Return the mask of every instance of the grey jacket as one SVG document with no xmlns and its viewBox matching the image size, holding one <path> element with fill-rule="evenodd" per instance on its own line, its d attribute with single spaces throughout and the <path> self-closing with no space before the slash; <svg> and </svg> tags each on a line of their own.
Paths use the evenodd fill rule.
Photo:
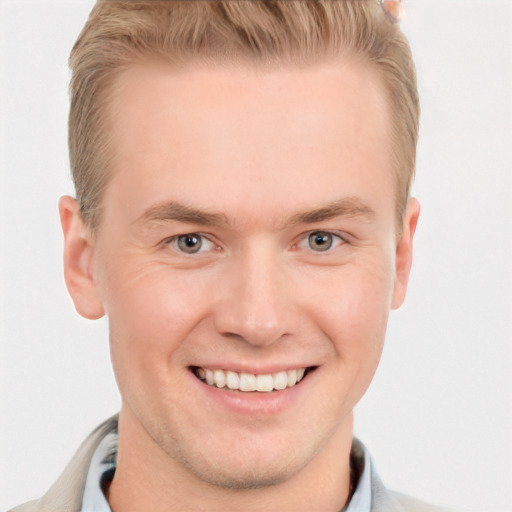
<svg viewBox="0 0 512 512">
<path fill-rule="evenodd" d="M 85 482 L 93 453 L 106 434 L 117 428 L 117 414 L 97 427 L 82 444 L 59 478 L 41 499 L 28 502 L 9 511 L 10 512 L 80 512 L 83 496 Z M 372 468 L 371 480 L 372 484 L 372 501 L 371 512 L 448 512 L 447 510 L 427 505 L 412 498 L 396 493 L 387 490 L 378 476 Z M 353 445 L 352 452 L 356 459 L 362 460 L 363 450 L 361 444 L 356 440 Z"/>
</svg>

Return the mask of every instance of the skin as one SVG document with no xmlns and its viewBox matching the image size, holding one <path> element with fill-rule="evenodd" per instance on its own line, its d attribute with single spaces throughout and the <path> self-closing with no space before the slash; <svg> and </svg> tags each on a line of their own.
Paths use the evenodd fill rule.
<svg viewBox="0 0 512 512">
<path fill-rule="evenodd" d="M 134 66 L 120 75 L 109 118 L 113 147 L 113 176 L 104 194 L 101 227 L 94 234 L 82 223 L 76 201 L 62 197 L 59 208 L 65 237 L 65 273 L 67 285 L 79 313 L 88 318 L 109 317 L 112 362 L 122 397 L 117 472 L 107 494 L 115 512 L 142 510 L 266 510 L 341 510 L 349 497 L 349 463 L 353 409 L 369 385 L 380 359 L 390 309 L 399 307 L 404 299 L 412 258 L 412 241 L 419 213 L 417 200 L 410 200 L 400 233 L 395 216 L 395 191 L 390 152 L 390 115 L 381 79 L 371 67 L 346 59 L 298 68 L 265 69 L 254 66 L 198 66 L 177 70 L 157 63 Z M 306 367 L 314 368 L 296 388 L 270 393 L 250 394 L 211 388 L 193 376 L 192 366 L 259 373 Z M 175 237 L 192 233 L 202 240 L 200 252 L 185 254 Z M 331 239 L 332 247 L 320 252 L 309 236 L 317 231 Z"/>
</svg>

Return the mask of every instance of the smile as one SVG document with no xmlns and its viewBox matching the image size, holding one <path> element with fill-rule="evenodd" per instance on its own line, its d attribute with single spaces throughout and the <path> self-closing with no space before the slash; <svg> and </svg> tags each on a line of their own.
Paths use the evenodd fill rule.
<svg viewBox="0 0 512 512">
<path fill-rule="evenodd" d="M 247 373 L 240 373 L 216 369 L 216 370 L 201 367 L 197 367 L 193 369 L 195 375 L 202 381 L 211 386 L 219 388 L 223 388 L 235 391 L 248 392 L 271 392 L 277 390 L 283 390 L 294 386 L 300 382 L 307 373 L 307 368 L 296 369 L 269 374 L 262 374 L 258 375 Z"/>
</svg>

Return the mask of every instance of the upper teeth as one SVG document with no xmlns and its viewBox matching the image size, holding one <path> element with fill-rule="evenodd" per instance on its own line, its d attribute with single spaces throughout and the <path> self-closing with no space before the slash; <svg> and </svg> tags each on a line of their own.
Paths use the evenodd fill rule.
<svg viewBox="0 0 512 512">
<path fill-rule="evenodd" d="M 247 392 L 251 392 L 255 391 L 262 392 L 270 392 L 274 390 L 282 390 L 288 387 L 292 387 L 304 377 L 305 372 L 305 368 L 283 371 L 271 374 L 262 374 L 258 375 L 246 373 L 239 373 L 231 371 L 218 370 L 213 370 L 205 368 L 196 368 L 195 372 L 197 376 L 208 384 L 220 388 L 225 388 Z"/>
</svg>

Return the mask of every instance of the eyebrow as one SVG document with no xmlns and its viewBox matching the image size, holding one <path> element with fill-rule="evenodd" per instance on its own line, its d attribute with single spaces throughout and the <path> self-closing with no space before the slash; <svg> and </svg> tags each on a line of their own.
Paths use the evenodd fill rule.
<svg viewBox="0 0 512 512">
<path fill-rule="evenodd" d="M 207 226 L 220 226 L 228 224 L 227 218 L 224 214 L 207 212 L 173 201 L 157 204 L 147 209 L 136 221 L 136 223 L 159 222 L 165 222 L 172 221 L 196 224 Z"/>
<path fill-rule="evenodd" d="M 369 222 L 373 221 L 377 213 L 370 207 L 361 202 L 358 198 L 350 197 L 340 199 L 332 202 L 322 207 L 293 215 L 286 224 L 286 227 L 304 223 L 307 224 L 319 222 L 339 217 L 360 217 Z"/>
</svg>

